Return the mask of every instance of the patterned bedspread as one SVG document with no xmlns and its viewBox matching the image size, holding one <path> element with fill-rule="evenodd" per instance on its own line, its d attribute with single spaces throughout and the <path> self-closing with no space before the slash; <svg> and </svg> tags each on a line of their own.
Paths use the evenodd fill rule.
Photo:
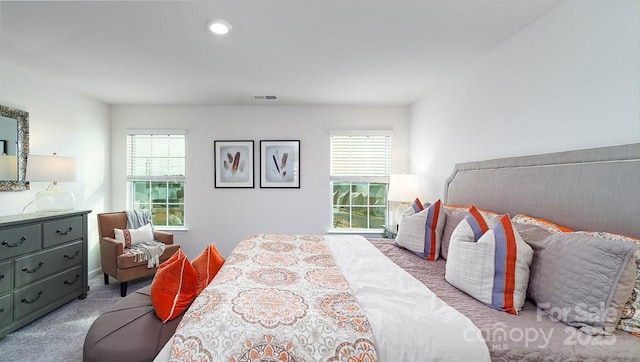
<svg viewBox="0 0 640 362">
<path fill-rule="evenodd" d="M 210 285 L 200 295 L 184 316 L 174 336 L 171 349 L 171 360 L 226 361 L 234 362 L 263 360 L 292 361 L 378 361 L 371 328 L 367 318 L 321 237 L 316 236 L 254 235 L 240 242 Z"/>
</svg>

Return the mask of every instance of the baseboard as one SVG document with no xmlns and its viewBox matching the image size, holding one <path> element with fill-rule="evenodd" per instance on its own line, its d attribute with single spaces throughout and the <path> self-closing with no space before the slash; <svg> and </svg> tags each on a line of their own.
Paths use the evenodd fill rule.
<svg viewBox="0 0 640 362">
<path fill-rule="evenodd" d="M 101 268 L 97 268 L 93 270 L 88 272 L 88 278 L 90 279 L 98 275 L 103 274 Z"/>
</svg>

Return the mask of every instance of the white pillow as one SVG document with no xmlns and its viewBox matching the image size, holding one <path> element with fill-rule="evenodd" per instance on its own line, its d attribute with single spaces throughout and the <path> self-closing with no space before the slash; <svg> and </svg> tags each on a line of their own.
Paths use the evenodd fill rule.
<svg viewBox="0 0 640 362">
<path fill-rule="evenodd" d="M 533 251 L 513 227 L 508 214 L 504 215 L 497 224 L 477 238 L 479 226 L 484 220 L 478 220 L 477 217 L 483 218 L 481 213 L 473 214 L 469 213 L 453 232 L 449 247 L 445 278 L 449 283 L 478 300 L 493 308 L 513 314 L 518 314 L 524 305 L 529 278 L 529 270 L 533 256 Z"/>
<path fill-rule="evenodd" d="M 130 247 L 133 244 L 152 241 L 154 240 L 152 225 L 149 223 L 144 226 L 137 229 L 114 229 L 115 239 L 124 243 L 126 248 Z"/>
<path fill-rule="evenodd" d="M 395 240 L 395 244 L 408 250 L 419 256 L 431 261 L 436 261 L 440 253 L 440 247 L 445 220 L 444 210 L 439 199 L 434 204 L 419 212 L 402 218 L 399 225 L 398 232 Z"/>
</svg>

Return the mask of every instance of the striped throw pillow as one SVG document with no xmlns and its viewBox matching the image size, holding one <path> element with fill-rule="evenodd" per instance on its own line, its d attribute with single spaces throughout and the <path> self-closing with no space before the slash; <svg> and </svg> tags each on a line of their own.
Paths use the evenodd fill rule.
<svg viewBox="0 0 640 362">
<path fill-rule="evenodd" d="M 476 232 L 484 227 L 479 222 L 478 214 L 468 218 L 473 222 L 478 222 L 479 229 L 475 230 L 467 219 L 461 223 L 452 234 L 446 267 L 445 279 L 454 286 L 493 308 L 513 314 L 518 314 L 524 305 L 529 276 L 529 270 L 533 256 L 533 251 L 530 246 L 525 243 L 513 226 L 508 215 L 504 215 L 497 223 L 476 240 Z"/>
<path fill-rule="evenodd" d="M 477 209 L 484 217 L 484 219 L 489 227 L 494 224 L 500 219 L 501 215 L 491 211 L 479 209 L 473 205 L 469 206 L 455 206 L 443 204 L 446 218 L 441 245 L 441 254 L 444 259 L 447 259 L 449 246 L 452 234 L 455 229 L 462 221 L 469 211 L 471 206 Z"/>
<path fill-rule="evenodd" d="M 414 213 L 419 213 L 419 212 L 424 210 L 424 209 L 423 205 L 419 199 L 420 198 L 416 198 L 411 205 L 411 206 L 414 211 Z"/>
<path fill-rule="evenodd" d="M 402 218 L 399 225 L 398 232 L 395 241 L 395 245 L 406 249 L 421 257 L 431 261 L 436 261 L 440 253 L 440 246 L 445 220 L 445 216 L 442 204 L 439 199 L 432 205 L 420 212 Z"/>
<path fill-rule="evenodd" d="M 464 219 L 467 222 L 473 233 L 473 241 L 477 242 L 484 233 L 490 229 L 485 218 L 475 206 L 476 205 L 472 205 Z"/>
<path fill-rule="evenodd" d="M 401 217 L 412 215 L 424 210 L 425 207 L 417 197 L 404 212 L 403 212 Z M 430 204 L 425 205 L 428 207 Z"/>
</svg>

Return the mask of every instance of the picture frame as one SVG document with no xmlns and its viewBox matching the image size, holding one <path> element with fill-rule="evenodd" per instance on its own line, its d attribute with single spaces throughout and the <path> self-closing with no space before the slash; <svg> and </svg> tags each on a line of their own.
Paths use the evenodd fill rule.
<svg viewBox="0 0 640 362">
<path fill-rule="evenodd" d="M 260 140 L 260 188 L 300 188 L 300 140 Z"/>
<path fill-rule="evenodd" d="M 254 188 L 254 140 L 229 140 L 214 140 L 214 160 L 215 188 Z"/>
</svg>

